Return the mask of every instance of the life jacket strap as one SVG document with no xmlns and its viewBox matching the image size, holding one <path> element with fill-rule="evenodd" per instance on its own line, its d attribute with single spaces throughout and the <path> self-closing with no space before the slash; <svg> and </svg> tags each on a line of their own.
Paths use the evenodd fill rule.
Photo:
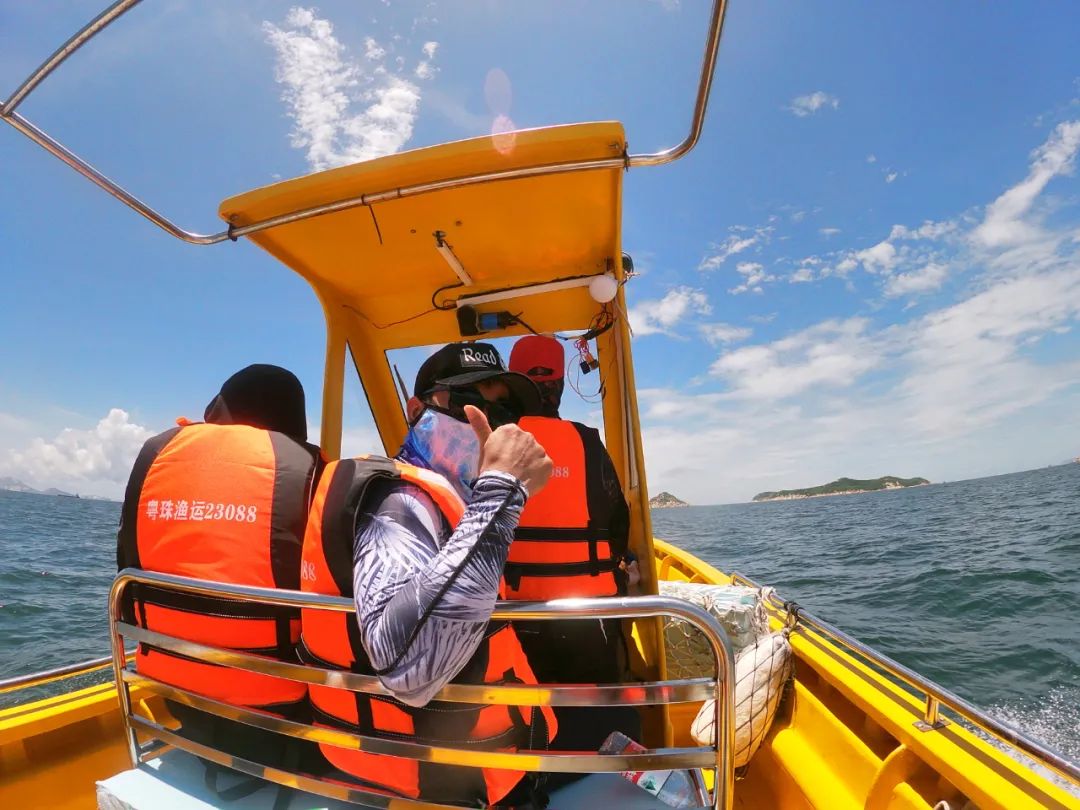
<svg viewBox="0 0 1080 810">
<path fill-rule="evenodd" d="M 512 590 L 519 590 L 522 577 L 554 577 L 595 576 L 619 570 L 620 560 L 612 560 L 563 563 L 506 563 L 504 567 L 504 578 Z"/>
<path fill-rule="evenodd" d="M 380 699 L 363 693 L 356 693 L 358 700 L 362 700 L 366 704 L 365 711 L 358 713 L 360 722 L 353 723 L 325 712 L 313 704 L 311 708 L 313 718 L 317 723 L 362 735 L 394 741 L 402 741 L 434 746 L 450 744 L 494 751 L 514 747 L 523 739 L 528 739 L 527 734 L 529 727 L 521 716 L 518 707 L 506 707 L 518 711 L 518 718 L 514 721 L 514 711 L 510 711 L 512 726 L 499 734 L 481 739 L 466 738 L 441 739 L 425 735 L 400 733 L 377 728 L 372 721 L 369 701 Z M 472 711 L 482 711 L 485 707 L 479 704 L 455 704 L 461 706 L 467 706 Z M 392 699 L 384 700 L 405 710 L 413 708 Z M 421 709 L 431 711 L 430 707 L 421 707 Z M 522 729 L 526 732 L 523 738 Z"/>
<path fill-rule="evenodd" d="M 542 527 L 520 526 L 515 530 L 514 541 L 535 542 L 610 542 L 612 538 L 610 531 L 605 528 L 591 526 L 566 528 L 562 527 Z"/>
<path fill-rule="evenodd" d="M 299 610 L 295 608 L 246 602 L 224 598 L 199 595 L 166 590 L 158 587 L 137 583 L 130 586 L 130 592 L 140 608 L 140 613 L 145 613 L 145 605 L 149 605 L 202 615 L 240 619 L 279 619 L 292 620 L 299 619 Z M 145 623 L 145 616 L 141 617 Z"/>
</svg>

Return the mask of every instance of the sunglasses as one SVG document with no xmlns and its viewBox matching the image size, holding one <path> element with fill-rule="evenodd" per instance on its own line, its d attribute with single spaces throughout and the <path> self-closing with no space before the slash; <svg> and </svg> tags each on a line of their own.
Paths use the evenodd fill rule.
<svg viewBox="0 0 1080 810">
<path fill-rule="evenodd" d="M 468 422 L 464 409 L 466 405 L 472 405 L 485 414 L 492 429 L 503 425 L 515 423 L 523 416 L 521 410 L 517 403 L 511 399 L 487 400 L 478 390 L 471 388 L 456 388 L 438 387 L 426 392 L 425 397 L 437 391 L 447 391 L 449 395 L 448 406 L 442 407 L 428 403 L 428 407 L 463 422 Z"/>
</svg>

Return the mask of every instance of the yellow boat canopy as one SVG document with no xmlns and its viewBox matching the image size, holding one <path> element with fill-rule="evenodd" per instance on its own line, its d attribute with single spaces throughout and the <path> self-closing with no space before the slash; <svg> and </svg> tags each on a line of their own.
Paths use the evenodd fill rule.
<svg viewBox="0 0 1080 810">
<path fill-rule="evenodd" d="M 461 296 L 607 272 L 620 272 L 619 219 L 622 169 L 613 168 L 476 183 L 350 208 L 262 231 L 247 237 L 308 280 L 324 303 L 349 307 L 378 330 L 389 330 L 395 336 L 379 338 L 383 349 L 459 338 L 453 317 L 434 318 L 417 333 L 415 321 L 406 329 L 392 330 L 391 323 L 433 309 L 432 293 L 462 283 L 436 244 L 446 242 L 473 283 L 436 298 L 439 304 Z M 220 205 L 221 217 L 237 228 L 294 211 L 403 188 L 568 162 L 623 157 L 626 141 L 621 124 L 606 122 L 553 127 L 482 137 L 406 152 L 294 179 L 227 199 Z M 585 293 L 562 302 L 575 304 L 569 311 L 560 311 L 559 328 L 577 328 L 588 323 L 596 308 Z"/>
<path fill-rule="evenodd" d="M 406 430 L 402 405 L 386 351 L 462 340 L 457 309 L 466 302 L 482 313 L 511 312 L 540 332 L 583 330 L 600 321 L 614 324 L 596 340 L 604 391 L 603 408 L 606 441 L 631 506 L 632 544 L 643 560 L 651 560 L 651 534 L 623 288 L 610 303 L 597 302 L 589 292 L 588 281 L 601 274 L 625 282 L 621 245 L 621 193 L 627 153 L 624 130 L 618 122 L 598 122 L 510 132 L 410 151 L 290 180 L 227 199 L 220 206 L 221 218 L 236 228 L 324 205 L 326 212 L 248 234 L 250 239 L 309 281 L 323 306 L 328 334 L 321 440 L 329 458 L 339 455 L 345 349 L 350 351 L 387 453 L 397 450 Z M 480 340 L 527 333 L 522 324 L 514 323 L 483 333 Z M 552 166 L 578 166 L 552 173 Z"/>
</svg>

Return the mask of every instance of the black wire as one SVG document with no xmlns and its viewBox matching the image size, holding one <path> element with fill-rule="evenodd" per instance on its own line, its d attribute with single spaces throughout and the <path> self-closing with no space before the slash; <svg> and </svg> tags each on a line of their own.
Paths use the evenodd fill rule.
<svg viewBox="0 0 1080 810">
<path fill-rule="evenodd" d="M 521 318 L 521 313 L 517 314 L 512 314 L 511 317 L 513 321 L 523 326 L 534 335 L 540 335 L 537 331 Z M 561 339 L 565 340 L 567 339 L 557 335 L 555 336 Z"/>
<path fill-rule="evenodd" d="M 590 329 L 576 339 L 585 340 L 592 340 L 609 330 L 613 327 L 615 320 L 606 304 L 605 307 L 599 312 L 590 325 Z"/>
<path fill-rule="evenodd" d="M 436 302 L 436 297 L 442 292 L 447 290 L 465 286 L 462 282 L 458 282 L 438 288 L 432 294 L 431 299 L 432 309 L 443 311 L 451 310 L 456 308 L 456 302 L 452 302 L 447 305 L 441 305 Z"/>
<path fill-rule="evenodd" d="M 438 310 L 438 306 L 390 323 L 380 324 L 376 323 L 369 318 L 361 311 L 345 303 L 344 308 L 348 309 L 356 314 L 376 329 L 381 330 L 412 321 Z"/>
</svg>

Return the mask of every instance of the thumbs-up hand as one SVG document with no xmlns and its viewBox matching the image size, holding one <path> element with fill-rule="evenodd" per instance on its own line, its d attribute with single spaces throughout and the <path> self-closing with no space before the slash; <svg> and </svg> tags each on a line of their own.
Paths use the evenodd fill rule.
<svg viewBox="0 0 1080 810">
<path fill-rule="evenodd" d="M 522 483 L 531 496 L 542 490 L 552 474 L 553 464 L 543 448 L 532 435 L 513 424 L 504 425 L 492 430 L 485 414 L 479 409 L 471 405 L 465 405 L 465 415 L 476 434 L 480 445 L 480 455 L 479 472 L 497 471 L 514 476 Z"/>
</svg>

